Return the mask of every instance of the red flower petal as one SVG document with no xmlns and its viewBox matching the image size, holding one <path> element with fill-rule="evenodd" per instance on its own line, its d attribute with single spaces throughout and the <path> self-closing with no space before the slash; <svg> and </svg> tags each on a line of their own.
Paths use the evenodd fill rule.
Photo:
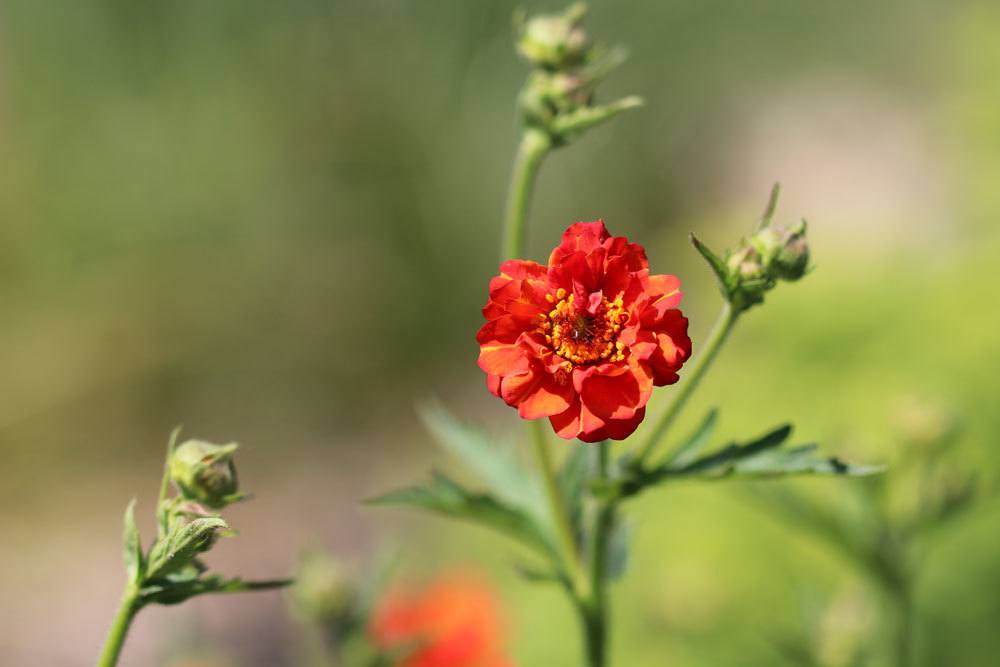
<svg viewBox="0 0 1000 667">
<path fill-rule="evenodd" d="M 654 378 L 644 369 L 638 367 L 632 371 L 615 376 L 593 374 L 584 381 L 581 397 L 586 408 L 600 419 L 611 420 L 631 419 L 637 410 L 647 403 L 652 392 Z"/>
<path fill-rule="evenodd" d="M 518 345 L 499 344 L 481 345 L 478 363 L 481 369 L 487 373 L 504 376 L 526 372 L 529 368 L 530 364 L 524 348 Z"/>
<path fill-rule="evenodd" d="M 503 379 L 501 386 L 501 397 L 510 405 L 518 408 L 519 415 L 525 419 L 535 419 L 561 413 L 568 408 L 573 396 L 572 386 L 558 384 L 553 376 L 543 371 L 538 371 L 519 375 L 509 376 Z"/>
</svg>

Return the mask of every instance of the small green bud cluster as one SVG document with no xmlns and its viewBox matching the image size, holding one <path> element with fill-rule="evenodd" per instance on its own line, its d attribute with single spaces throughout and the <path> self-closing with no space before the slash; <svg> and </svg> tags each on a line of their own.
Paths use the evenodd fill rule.
<svg viewBox="0 0 1000 667">
<path fill-rule="evenodd" d="M 575 3 L 561 13 L 534 17 L 529 20 L 522 15 L 516 16 L 517 50 L 533 67 L 519 98 L 519 108 L 526 126 L 542 131 L 554 147 L 565 144 L 587 129 L 604 122 L 624 111 L 642 105 L 642 100 L 636 97 L 627 97 L 607 105 L 599 105 L 594 102 L 596 87 L 607 74 L 623 62 L 625 56 L 621 50 L 606 51 L 593 45 L 581 24 L 588 8 L 582 3 Z"/>
<path fill-rule="evenodd" d="M 693 243 L 715 272 L 724 295 L 739 313 L 763 301 L 765 293 L 774 288 L 779 281 L 797 281 L 809 271 L 810 252 L 807 237 L 807 224 L 805 220 L 793 225 L 771 224 L 779 192 L 779 186 L 775 184 L 767 208 L 755 232 L 735 249 L 725 252 L 722 258 L 692 236 Z"/>
<path fill-rule="evenodd" d="M 168 446 L 160 495 L 156 510 L 158 527 L 156 537 L 147 549 L 143 549 L 134 515 L 135 500 L 126 509 L 123 551 L 132 603 L 137 609 L 147 604 L 175 604 L 201 594 L 217 592 L 231 592 L 283 587 L 288 581 L 251 582 L 209 574 L 200 557 L 212 548 L 220 537 L 232 534 L 228 524 L 216 511 L 245 498 L 239 493 L 235 467 L 231 458 L 238 447 L 235 443 L 216 445 L 195 439 L 174 446 L 179 431 L 175 431 Z M 169 496 L 170 482 L 177 489 L 177 495 Z"/>
</svg>

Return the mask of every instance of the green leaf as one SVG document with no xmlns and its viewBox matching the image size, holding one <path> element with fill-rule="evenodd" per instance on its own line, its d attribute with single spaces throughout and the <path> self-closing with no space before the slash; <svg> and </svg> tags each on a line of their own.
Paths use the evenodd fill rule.
<svg viewBox="0 0 1000 667">
<path fill-rule="evenodd" d="M 684 465 L 675 465 L 666 463 L 653 472 L 668 476 L 676 476 L 696 474 L 707 476 L 717 476 L 727 474 L 732 471 L 737 464 L 783 444 L 791 434 L 792 428 L 790 424 L 785 424 L 769 432 L 760 438 L 745 444 L 732 443 L 716 452 L 690 462 Z"/>
<path fill-rule="evenodd" d="M 167 605 L 177 604 L 199 595 L 213 593 L 227 593 L 271 590 L 286 587 L 292 583 L 291 579 L 260 581 L 245 581 L 239 578 L 227 579 L 217 575 L 175 583 L 168 583 L 149 586 L 140 590 L 140 594 L 143 604 L 152 603 Z"/>
<path fill-rule="evenodd" d="M 461 461 L 465 467 L 487 485 L 488 489 L 510 504 L 526 509 L 537 517 L 544 516 L 544 495 L 536 477 L 529 473 L 518 461 L 515 450 L 506 443 L 499 442 L 481 430 L 462 423 L 438 402 L 431 402 L 418 409 L 424 423 L 439 445 L 448 453 Z"/>
<path fill-rule="evenodd" d="M 718 410 L 714 408 L 708 412 L 703 420 L 691 435 L 666 459 L 664 463 L 673 466 L 683 466 L 692 462 L 708 444 L 718 419 Z"/>
<path fill-rule="evenodd" d="M 835 457 L 828 457 L 817 454 L 817 444 L 808 444 L 786 448 L 782 446 L 791 435 L 792 425 L 786 424 L 746 444 L 732 443 L 716 452 L 681 466 L 666 464 L 653 472 L 654 475 L 675 477 L 695 475 L 716 478 L 732 474 L 747 476 L 766 477 L 790 474 L 830 474 L 854 476 L 866 476 L 884 471 L 884 466 L 851 465 Z"/>
<path fill-rule="evenodd" d="M 628 110 L 643 106 L 644 102 L 642 98 L 635 96 L 629 96 L 608 104 L 589 107 L 582 107 L 570 112 L 558 115 L 552 122 L 551 131 L 557 136 L 567 139 L 595 126 L 599 125 Z"/>
<path fill-rule="evenodd" d="M 724 296 L 728 299 L 730 298 L 729 271 L 725 263 L 709 248 L 705 245 L 691 233 L 689 236 L 691 242 L 709 265 L 716 277 L 720 288 Z"/>
<path fill-rule="evenodd" d="M 124 514 L 123 549 L 123 557 L 128 583 L 138 583 L 142 579 L 144 567 L 140 536 L 136 525 L 134 511 L 137 500 L 133 498 L 129 503 Z"/>
<path fill-rule="evenodd" d="M 516 572 L 527 581 L 534 583 L 556 583 L 571 589 L 571 585 L 566 576 L 557 570 L 545 568 L 544 569 L 521 563 L 517 563 L 515 567 Z"/>
<path fill-rule="evenodd" d="M 759 222 L 757 229 L 759 230 L 769 226 L 773 218 L 780 195 L 780 182 L 775 182 L 772 187 L 767 204 Z"/>
<path fill-rule="evenodd" d="M 169 528 L 166 537 L 155 544 L 150 551 L 147 580 L 154 581 L 174 572 L 179 571 L 192 564 L 197 554 L 205 550 L 211 543 L 218 531 L 228 529 L 225 521 L 217 517 L 202 517 L 186 522 L 182 519 L 175 520 Z"/>
<path fill-rule="evenodd" d="M 606 499 L 622 498 L 638 494 L 647 487 L 658 485 L 671 478 L 697 477 L 707 479 L 718 479 L 734 475 L 763 478 L 792 474 L 827 474 L 853 476 L 867 476 L 883 472 L 885 466 L 851 465 L 837 458 L 818 455 L 815 443 L 786 448 L 782 447 L 791 434 L 792 426 L 785 424 L 746 444 L 731 443 L 715 452 L 697 458 L 693 458 L 693 449 L 702 447 L 700 432 L 709 427 L 714 419 L 711 413 L 692 438 L 681 450 L 688 450 L 679 460 L 676 454 L 651 469 L 625 468 L 625 476 L 605 482 L 596 482 L 591 485 L 591 491 L 595 496 Z"/>
<path fill-rule="evenodd" d="M 510 505 L 490 494 L 472 492 L 440 473 L 434 473 L 431 481 L 425 485 L 400 489 L 366 501 L 370 505 L 406 505 L 422 508 L 441 515 L 462 519 L 490 528 L 515 540 L 551 559 L 556 559 L 556 553 L 546 533 L 535 518 L 523 510 Z"/>
</svg>

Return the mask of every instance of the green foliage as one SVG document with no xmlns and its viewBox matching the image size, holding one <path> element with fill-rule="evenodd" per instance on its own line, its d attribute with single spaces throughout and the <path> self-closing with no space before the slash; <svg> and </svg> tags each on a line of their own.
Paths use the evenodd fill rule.
<svg viewBox="0 0 1000 667">
<path fill-rule="evenodd" d="M 168 498 L 170 476 L 176 471 L 176 459 L 171 458 L 180 449 L 173 446 L 179 431 L 175 430 L 169 441 L 161 491 L 156 513 L 160 529 L 147 554 L 143 552 L 134 514 L 135 498 L 130 502 L 125 512 L 123 539 L 123 557 L 130 590 L 137 591 L 135 604 L 138 608 L 150 603 L 175 604 L 201 594 L 217 592 L 236 592 L 288 586 L 289 581 L 245 582 L 238 578 L 227 578 L 216 575 L 204 576 L 206 567 L 198 557 L 212 548 L 219 537 L 230 532 L 227 522 L 185 496 L 190 487 L 179 480 L 174 480 L 180 495 Z M 235 472 L 231 458 L 235 445 L 214 449 L 203 462 L 208 466 L 222 461 L 225 465 L 227 474 L 234 480 Z"/>
<path fill-rule="evenodd" d="M 462 423 L 437 401 L 420 407 L 419 413 L 426 427 L 442 450 L 457 459 L 467 470 L 475 475 L 500 499 L 537 517 L 544 516 L 544 496 L 537 479 L 528 474 L 516 455 L 514 443 L 497 440 L 482 430 Z"/>
<path fill-rule="evenodd" d="M 133 499 L 127 506 L 124 517 L 123 546 L 123 559 L 126 571 L 127 580 L 129 584 L 137 584 L 144 574 L 144 561 L 139 533 L 136 525 L 134 511 L 137 499 Z"/>
<path fill-rule="evenodd" d="M 191 565 L 196 555 L 205 551 L 211 546 L 219 531 L 229 527 L 220 517 L 201 517 L 188 521 L 181 517 L 175 517 L 169 527 L 165 539 L 158 540 L 150 550 L 148 567 L 146 575 L 147 580 L 154 581 L 181 570 Z"/>
<path fill-rule="evenodd" d="M 479 493 L 470 491 L 441 473 L 434 473 L 429 483 L 393 491 L 368 501 L 372 505 L 406 505 L 422 508 L 442 515 L 465 520 L 491 529 L 512 538 L 531 549 L 545 556 L 554 557 L 555 552 L 550 537 L 535 518 L 525 511 L 506 502 L 489 493 Z"/>
<path fill-rule="evenodd" d="M 761 478 L 809 474 L 855 476 L 868 476 L 884 471 L 884 466 L 856 465 L 847 463 L 836 457 L 823 456 L 817 453 L 817 445 L 812 443 L 789 447 L 784 446 L 792 432 L 792 425 L 785 424 L 759 437 L 743 443 L 732 442 L 709 454 L 698 456 L 707 443 L 717 420 L 717 411 L 712 410 L 692 435 L 661 463 L 649 468 L 632 465 L 627 458 L 623 462 L 622 473 L 618 478 L 594 482 L 590 489 L 601 498 L 624 498 L 636 495 L 648 488 L 660 485 L 670 479 L 693 478 L 712 480 L 733 476 Z"/>
</svg>

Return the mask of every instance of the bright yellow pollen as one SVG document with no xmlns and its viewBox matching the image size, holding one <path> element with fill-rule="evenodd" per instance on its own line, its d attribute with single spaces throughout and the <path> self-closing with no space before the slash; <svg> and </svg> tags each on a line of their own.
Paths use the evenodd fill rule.
<svg viewBox="0 0 1000 667">
<path fill-rule="evenodd" d="M 540 314 L 538 332 L 542 334 L 554 353 L 565 360 L 560 369 L 568 374 L 574 366 L 603 361 L 619 362 L 624 360 L 624 344 L 615 339 L 628 319 L 628 314 L 624 308 L 621 295 L 611 302 L 605 297 L 592 316 L 575 308 L 573 294 L 567 294 L 565 289 L 559 287 L 554 295 L 546 295 L 546 301 L 556 304 L 548 314 Z"/>
</svg>

